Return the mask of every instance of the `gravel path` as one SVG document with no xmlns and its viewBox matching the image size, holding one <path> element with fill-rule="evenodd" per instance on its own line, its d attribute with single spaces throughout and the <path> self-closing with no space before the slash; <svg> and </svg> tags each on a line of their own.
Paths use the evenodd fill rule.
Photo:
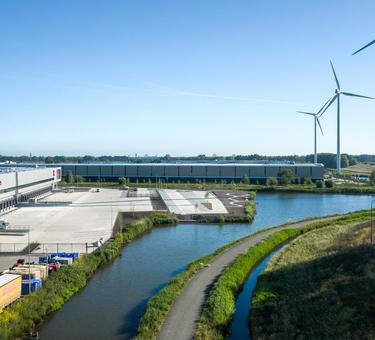
<svg viewBox="0 0 375 340">
<path fill-rule="evenodd" d="M 210 289 L 225 268 L 238 256 L 242 254 L 255 245 L 274 233 L 283 229 L 297 228 L 305 226 L 312 223 L 331 220 L 339 218 L 339 216 L 335 216 L 306 221 L 299 222 L 282 227 L 270 229 L 258 234 L 253 237 L 242 242 L 214 258 L 209 267 L 204 268 L 194 276 L 194 277 L 187 285 L 172 307 L 164 324 L 163 325 L 157 338 L 159 340 L 189 340 L 194 338 L 196 327 L 199 321 L 201 312 Z"/>
</svg>

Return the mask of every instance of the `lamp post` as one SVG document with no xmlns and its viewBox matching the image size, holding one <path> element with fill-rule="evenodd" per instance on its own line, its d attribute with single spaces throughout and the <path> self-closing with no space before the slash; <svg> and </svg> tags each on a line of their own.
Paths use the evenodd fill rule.
<svg viewBox="0 0 375 340">
<path fill-rule="evenodd" d="M 371 232 L 370 237 L 370 245 L 374 244 L 373 243 L 373 211 L 375 200 L 372 200 L 371 205 L 371 227 L 370 229 L 371 231 L 370 234 Z"/>
</svg>

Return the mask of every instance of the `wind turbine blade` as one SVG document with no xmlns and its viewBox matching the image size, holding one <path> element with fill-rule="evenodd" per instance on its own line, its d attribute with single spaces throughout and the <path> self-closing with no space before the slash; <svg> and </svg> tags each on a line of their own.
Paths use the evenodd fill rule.
<svg viewBox="0 0 375 340">
<path fill-rule="evenodd" d="M 323 130 L 319 119 L 317 116 L 316 119 L 322 134 L 324 136 Z"/>
<path fill-rule="evenodd" d="M 329 98 L 326 102 L 317 113 L 318 116 L 324 109 L 330 101 L 332 98 Z"/>
<path fill-rule="evenodd" d="M 322 117 L 322 116 L 326 111 L 333 103 L 336 99 L 338 95 L 335 95 L 329 102 L 324 109 L 320 115 L 319 118 Z"/>
<path fill-rule="evenodd" d="M 355 94 L 346 92 L 340 92 L 343 94 L 347 96 L 350 96 L 363 98 L 370 99 L 374 99 L 374 98 L 366 96 L 360 95 Z"/>
<path fill-rule="evenodd" d="M 305 114 L 308 115 L 315 116 L 315 114 L 313 113 L 301 111 L 297 111 L 297 113 Z"/>
<path fill-rule="evenodd" d="M 340 85 L 335 71 L 334 67 L 332 63 L 332 61 L 330 61 L 331 67 L 334 75 L 338 90 L 340 90 Z"/>
<path fill-rule="evenodd" d="M 370 46 L 375 43 L 375 40 L 371 42 L 363 47 L 352 54 L 353 55 L 354 55 L 360 52 Z"/>
</svg>

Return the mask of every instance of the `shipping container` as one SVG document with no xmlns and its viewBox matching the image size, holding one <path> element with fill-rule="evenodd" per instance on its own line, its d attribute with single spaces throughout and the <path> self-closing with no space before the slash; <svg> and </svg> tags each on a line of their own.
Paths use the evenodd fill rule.
<svg viewBox="0 0 375 340">
<path fill-rule="evenodd" d="M 2 274 L 4 275 L 0 275 L 0 310 L 7 306 L 16 300 L 21 296 L 21 293 L 22 279 L 20 275 L 6 274 Z"/>
<path fill-rule="evenodd" d="M 21 268 L 25 268 L 27 271 L 29 267 L 30 266 L 30 269 L 36 271 L 34 270 L 39 270 L 40 272 L 40 276 L 42 280 L 43 280 L 47 279 L 48 275 L 48 267 L 45 265 L 41 265 L 36 264 L 32 265 L 18 265 L 19 266 L 12 268 L 14 269 Z"/>
<path fill-rule="evenodd" d="M 30 270 L 27 268 L 22 268 L 14 267 L 16 268 L 6 271 L 6 272 L 10 274 L 21 275 L 22 277 L 22 279 L 29 279 L 29 278 L 33 279 L 37 279 L 41 280 L 41 275 L 40 270 L 30 268 Z"/>
<path fill-rule="evenodd" d="M 26 279 L 22 280 L 22 295 L 27 295 L 30 293 L 38 291 L 42 286 L 42 284 L 41 280 L 35 279 Z"/>
<path fill-rule="evenodd" d="M 52 258 L 56 257 L 71 258 L 72 258 L 74 262 L 74 260 L 78 259 L 79 255 L 78 253 L 72 252 L 66 253 L 68 252 L 61 252 L 57 253 L 53 253 L 49 254 L 49 257 Z"/>
</svg>

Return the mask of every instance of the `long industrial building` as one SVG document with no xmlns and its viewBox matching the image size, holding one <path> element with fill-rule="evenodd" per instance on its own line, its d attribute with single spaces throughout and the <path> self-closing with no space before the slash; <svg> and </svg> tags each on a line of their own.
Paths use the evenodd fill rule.
<svg viewBox="0 0 375 340">
<path fill-rule="evenodd" d="M 267 179 L 272 177 L 277 178 L 279 174 L 283 169 L 287 169 L 291 170 L 296 178 L 310 178 L 315 181 L 324 178 L 324 166 L 321 164 L 295 164 L 291 163 L 267 164 L 261 163 L 257 164 L 253 163 L 188 163 L 151 163 L 147 164 L 56 164 L 52 165 L 62 167 L 62 176 L 66 177 L 69 173 L 75 176 L 81 176 L 86 179 L 91 180 L 100 180 L 112 181 L 121 178 L 126 178 L 132 181 L 141 180 L 162 180 L 167 182 L 180 181 L 208 181 L 225 181 L 229 182 L 233 181 L 237 182 L 242 180 L 246 175 L 252 183 L 264 183 Z"/>
<path fill-rule="evenodd" d="M 61 167 L 37 168 L 1 166 L 0 169 L 0 214 L 12 208 L 18 203 L 27 201 L 32 198 L 36 198 L 47 193 L 53 189 L 61 179 Z"/>
</svg>

